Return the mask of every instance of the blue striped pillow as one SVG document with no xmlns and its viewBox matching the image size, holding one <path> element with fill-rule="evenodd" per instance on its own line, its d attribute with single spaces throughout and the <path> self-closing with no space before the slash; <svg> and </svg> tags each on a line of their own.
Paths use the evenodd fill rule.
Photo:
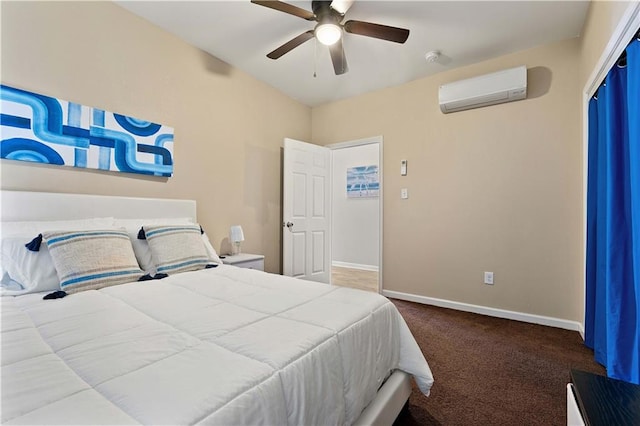
<svg viewBox="0 0 640 426">
<path fill-rule="evenodd" d="M 150 249 L 153 261 L 157 269 L 157 273 L 162 273 L 171 274 L 181 272 L 203 269 L 212 262 L 201 236 L 201 229 L 199 225 L 168 225 L 164 226 L 148 226 L 143 227 L 144 233 Z"/>
<path fill-rule="evenodd" d="M 125 229 L 109 229 L 105 230 L 71 231 L 59 231 L 43 232 L 42 236 L 47 245 L 59 278 L 61 290 L 71 293 L 110 286 L 138 280 L 143 274 L 136 260 L 128 234 Z"/>
</svg>

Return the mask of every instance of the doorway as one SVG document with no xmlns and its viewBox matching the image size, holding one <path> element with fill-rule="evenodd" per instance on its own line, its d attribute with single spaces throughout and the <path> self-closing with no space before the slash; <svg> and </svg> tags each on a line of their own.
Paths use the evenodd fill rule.
<svg viewBox="0 0 640 426">
<path fill-rule="evenodd" d="M 381 293 L 382 288 L 382 202 L 383 198 L 382 183 L 382 136 L 374 137 L 328 145 L 331 152 L 331 221 L 332 225 L 331 270 L 331 284 L 350 287 Z"/>
</svg>

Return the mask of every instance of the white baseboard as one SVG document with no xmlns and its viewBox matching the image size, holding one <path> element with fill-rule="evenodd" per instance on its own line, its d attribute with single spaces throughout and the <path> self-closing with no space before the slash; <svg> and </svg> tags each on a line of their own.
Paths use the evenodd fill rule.
<svg viewBox="0 0 640 426">
<path fill-rule="evenodd" d="M 378 266 L 372 265 L 359 264 L 337 261 L 332 261 L 332 266 L 338 267 L 342 267 L 346 268 L 355 269 L 378 272 L 379 268 Z"/>
<path fill-rule="evenodd" d="M 536 315 L 470 304 L 435 298 L 394 291 L 388 290 L 383 290 L 382 294 L 387 297 L 409 301 L 430 305 L 496 317 L 560 328 L 579 332 L 584 340 L 584 330 L 582 324 L 578 322 L 558 318 Z"/>
</svg>

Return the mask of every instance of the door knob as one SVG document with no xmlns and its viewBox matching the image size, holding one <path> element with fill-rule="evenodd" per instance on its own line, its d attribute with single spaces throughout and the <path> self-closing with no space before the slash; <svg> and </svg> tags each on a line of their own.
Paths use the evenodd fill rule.
<svg viewBox="0 0 640 426">
<path fill-rule="evenodd" d="M 286 226 L 290 231 L 292 231 L 292 227 L 295 225 L 291 222 L 285 222 L 287 223 L 282 225 Z"/>
</svg>

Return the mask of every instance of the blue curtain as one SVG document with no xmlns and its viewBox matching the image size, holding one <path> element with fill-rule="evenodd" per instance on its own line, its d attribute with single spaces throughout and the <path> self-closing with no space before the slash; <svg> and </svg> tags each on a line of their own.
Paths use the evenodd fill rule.
<svg viewBox="0 0 640 426">
<path fill-rule="evenodd" d="M 611 70 L 589 105 L 588 181 L 587 186 L 587 236 L 585 344 L 594 350 L 595 360 L 606 367 L 608 376 L 640 385 L 640 40 L 634 39 L 626 49 L 626 66 L 622 59 Z"/>
</svg>

